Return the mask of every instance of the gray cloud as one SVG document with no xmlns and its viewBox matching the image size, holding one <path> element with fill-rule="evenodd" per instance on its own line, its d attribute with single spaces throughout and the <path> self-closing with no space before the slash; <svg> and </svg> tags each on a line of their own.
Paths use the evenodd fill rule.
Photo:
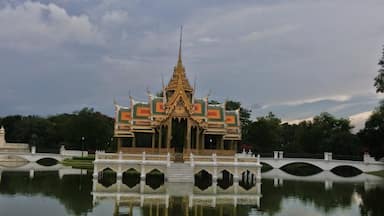
<svg viewBox="0 0 384 216">
<path fill-rule="evenodd" d="M 272 110 L 285 119 L 306 118 L 325 110 L 343 117 L 372 110 L 379 99 L 373 96 L 372 79 L 376 74 L 384 30 L 383 1 L 362 2 L 357 0 L 307 1 L 199 1 L 182 2 L 174 1 L 159 2 L 114 0 L 45 1 L 25 1 L 19 0 L 0 3 L 0 62 L 2 66 L 0 84 L 0 116 L 14 113 L 33 114 L 51 114 L 59 112 L 69 112 L 87 105 L 109 114 L 113 113 L 112 101 L 114 97 L 123 104 L 128 104 L 128 91 L 137 98 L 147 99 L 145 90 L 148 86 L 154 92 L 161 89 L 161 76 L 168 81 L 177 57 L 179 26 L 184 25 L 183 59 L 190 80 L 197 79 L 198 95 L 203 97 L 212 89 L 212 99 L 221 100 L 230 99 L 239 100 L 247 107 L 257 104 L 265 109 L 254 110 L 254 117 Z M 335 94 L 347 97 L 345 101 L 334 100 Z M 321 100 L 308 102 L 308 98 L 316 98 Z"/>
</svg>

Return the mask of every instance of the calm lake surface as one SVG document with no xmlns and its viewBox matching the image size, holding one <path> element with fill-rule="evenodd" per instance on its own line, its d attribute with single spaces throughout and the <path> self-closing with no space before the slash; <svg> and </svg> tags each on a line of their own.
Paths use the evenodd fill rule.
<svg viewBox="0 0 384 216">
<path fill-rule="evenodd" d="M 354 180 L 340 177 L 334 177 L 326 173 L 317 177 L 327 179 L 322 181 L 305 178 L 299 180 L 288 174 L 284 179 L 279 173 L 279 178 L 273 178 L 273 173 L 264 173 L 261 182 L 240 183 L 240 186 L 226 186 L 221 182 L 219 186 L 208 185 L 203 182 L 198 186 L 183 184 L 162 184 L 155 181 L 137 182 L 135 177 L 125 178 L 123 182 L 111 184 L 114 180 L 92 180 L 91 171 L 85 172 L 81 175 L 74 172 L 59 175 L 59 171 L 29 172 L 5 171 L 1 172 L 0 193 L 0 216 L 43 215 L 98 215 L 102 216 L 111 215 L 205 215 L 289 215 L 296 216 L 313 215 L 337 215 L 341 216 L 374 215 L 380 216 L 384 215 L 384 182 L 382 178 L 364 174 Z"/>
</svg>

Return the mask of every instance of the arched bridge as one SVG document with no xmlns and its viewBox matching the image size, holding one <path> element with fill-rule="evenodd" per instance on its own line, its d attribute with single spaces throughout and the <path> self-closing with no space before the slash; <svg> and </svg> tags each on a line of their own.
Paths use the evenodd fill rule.
<svg viewBox="0 0 384 216">
<path fill-rule="evenodd" d="M 370 172 L 384 170 L 384 162 L 377 161 L 366 153 L 364 156 L 363 161 L 339 160 L 334 160 L 332 157 L 332 153 L 326 152 L 324 154 L 324 159 L 300 158 L 284 158 L 282 151 L 274 151 L 274 157 L 263 157 L 260 159 L 262 163 L 264 163 L 278 169 L 290 164 L 299 163 L 304 163 L 312 165 L 320 168 L 325 171 L 329 171 L 337 167 L 346 166 L 353 167 L 360 170 L 363 172 Z"/>
<path fill-rule="evenodd" d="M 61 161 L 62 161 L 66 158 L 70 158 L 69 156 L 59 155 L 61 154 L 45 153 L 38 153 L 20 152 L 21 153 L 16 152 L 10 153 L 6 153 L 2 152 L 1 154 L 0 152 L 0 158 L 4 161 L 23 160 L 30 162 L 36 162 L 42 159 L 48 158 L 49 159 L 53 159 L 60 162 Z"/>
<path fill-rule="evenodd" d="M 88 152 L 87 151 L 81 152 L 83 151 L 67 150 L 66 150 L 63 145 L 60 149 L 60 153 L 59 154 L 49 153 L 38 153 L 37 154 L 36 149 L 33 145 L 30 152 L 28 151 L 22 151 L 8 152 L 6 151 L 0 152 L 0 161 L 10 162 L 14 161 L 18 161 L 22 160 L 30 162 L 35 162 L 45 158 L 52 159 L 53 159 L 60 162 L 67 158 L 71 158 L 75 156 L 87 156 Z"/>
</svg>

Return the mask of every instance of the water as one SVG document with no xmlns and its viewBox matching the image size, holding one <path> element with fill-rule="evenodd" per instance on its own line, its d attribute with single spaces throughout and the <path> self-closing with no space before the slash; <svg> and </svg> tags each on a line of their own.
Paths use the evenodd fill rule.
<svg viewBox="0 0 384 216">
<path fill-rule="evenodd" d="M 101 215 L 152 215 L 238 215 L 290 215 L 294 216 L 313 215 L 333 215 L 344 216 L 365 215 L 380 216 L 384 215 L 384 186 L 383 179 L 365 174 L 352 178 L 344 178 L 333 176 L 326 172 L 311 179 L 307 177 L 301 180 L 291 175 L 284 176 L 278 171 L 264 173 L 262 182 L 254 182 L 253 186 L 247 190 L 240 186 L 231 186 L 223 188 L 212 185 L 202 190 L 195 186 L 187 184 L 169 184 L 156 185 L 152 188 L 146 184 L 154 185 L 150 181 L 127 185 L 119 183 L 106 187 L 91 177 L 91 171 L 84 175 L 75 174 L 59 175 L 57 171 L 34 172 L 32 176 L 30 172 L 18 172 L 10 170 L 2 171 L 0 186 L 0 215 L 12 216 L 25 215 Z M 318 179 L 328 179 L 326 181 Z"/>
</svg>

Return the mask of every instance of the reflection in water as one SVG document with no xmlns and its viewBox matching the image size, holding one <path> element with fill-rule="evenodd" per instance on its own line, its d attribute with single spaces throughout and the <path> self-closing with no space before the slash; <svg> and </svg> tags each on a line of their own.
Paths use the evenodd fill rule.
<svg viewBox="0 0 384 216">
<path fill-rule="evenodd" d="M 94 178 L 93 183 L 93 200 L 95 204 L 107 198 L 113 199 L 116 203 L 114 213 L 114 215 L 132 215 L 135 209 L 140 209 L 146 215 L 212 215 L 212 213 L 219 215 L 236 215 L 239 207 L 240 212 L 250 208 L 256 208 L 260 205 L 261 191 L 261 182 L 253 182 L 244 180 L 244 184 L 252 184 L 254 185 L 246 189 L 241 186 L 236 181 L 231 185 L 225 185 L 222 187 L 218 184 L 211 184 L 208 188 L 201 189 L 201 185 L 193 185 L 189 183 L 170 183 L 166 182 L 157 188 L 148 185 L 149 181 L 142 181 L 134 187 L 130 188 L 123 184 L 121 180 L 117 180 L 116 184 L 107 188 L 100 184 L 98 180 Z"/>
<path fill-rule="evenodd" d="M 384 197 L 384 184 L 377 178 L 364 174 L 351 178 L 332 177 L 329 173 L 302 178 L 302 181 L 276 171 L 265 173 L 261 182 L 252 182 L 253 177 L 248 179 L 248 183 L 254 184 L 248 191 L 241 184 L 246 184 L 247 180 L 237 182 L 224 172 L 219 177 L 217 182 L 202 190 L 197 185 L 168 183 L 148 176 L 149 181 L 140 181 L 140 177 L 134 172 L 130 172 L 115 180 L 113 184 L 108 187 L 103 186 L 98 180 L 92 179 L 91 174 L 80 175 L 68 170 L 64 172 L 53 171 L 45 172 L 35 171 L 31 176 L 29 171 L 23 172 L 0 171 L 0 215 L 126 215 L 239 215 L 298 215 L 370 215 L 375 216 L 384 215 L 382 204 Z M 37 207 L 43 198 L 51 200 L 58 200 L 62 206 L 54 205 L 52 201 L 47 208 Z M 326 187 L 325 180 L 332 183 L 330 187 Z M 17 208 L 21 203 L 29 208 Z M 110 178 L 107 173 L 103 178 Z"/>
</svg>

